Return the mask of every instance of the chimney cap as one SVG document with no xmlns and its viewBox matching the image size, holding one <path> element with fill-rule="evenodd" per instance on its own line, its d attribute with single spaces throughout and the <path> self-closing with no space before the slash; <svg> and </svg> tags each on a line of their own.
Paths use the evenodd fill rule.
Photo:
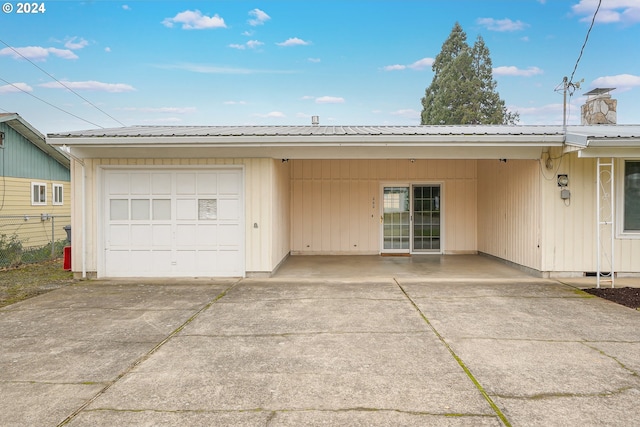
<svg viewBox="0 0 640 427">
<path fill-rule="evenodd" d="M 589 96 L 597 96 L 601 95 L 606 94 L 616 89 L 614 88 L 596 88 L 592 90 L 584 94 L 584 95 Z"/>
</svg>

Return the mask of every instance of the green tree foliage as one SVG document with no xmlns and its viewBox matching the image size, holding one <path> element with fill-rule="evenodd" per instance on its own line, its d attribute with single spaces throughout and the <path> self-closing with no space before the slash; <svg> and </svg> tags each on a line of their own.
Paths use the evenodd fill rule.
<svg viewBox="0 0 640 427">
<path fill-rule="evenodd" d="M 492 75 L 492 64 L 489 50 L 486 46 L 482 37 L 478 37 L 472 48 L 467 43 L 467 37 L 461 26 L 456 22 L 440 53 L 436 57 L 432 67 L 434 75 L 431 85 L 426 89 L 422 102 L 421 125 L 444 124 L 516 124 L 519 118 L 518 113 L 509 112 L 496 89 L 497 84 Z"/>
</svg>

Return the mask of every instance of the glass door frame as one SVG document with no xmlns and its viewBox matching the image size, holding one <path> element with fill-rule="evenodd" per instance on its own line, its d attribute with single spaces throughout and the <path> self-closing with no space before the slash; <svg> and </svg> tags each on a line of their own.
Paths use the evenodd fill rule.
<svg viewBox="0 0 640 427">
<path fill-rule="evenodd" d="M 380 226 L 379 230 L 380 242 L 380 254 L 444 254 L 444 197 L 444 183 L 440 181 L 412 181 L 408 182 L 404 181 L 398 182 L 381 182 L 379 196 Z M 422 186 L 438 186 L 440 189 L 440 210 L 440 221 L 439 225 L 440 229 L 440 245 L 439 249 L 433 250 L 414 250 L 414 187 L 419 187 Z M 397 188 L 404 187 L 408 189 L 409 199 L 409 249 L 384 249 L 384 192 L 385 188 Z"/>
</svg>

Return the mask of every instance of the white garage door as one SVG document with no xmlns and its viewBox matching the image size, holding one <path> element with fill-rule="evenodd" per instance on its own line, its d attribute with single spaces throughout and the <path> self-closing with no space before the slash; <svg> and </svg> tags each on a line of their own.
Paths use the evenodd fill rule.
<svg viewBox="0 0 640 427">
<path fill-rule="evenodd" d="M 189 277 L 244 276 L 244 243 L 242 173 L 241 169 L 177 170 L 120 170 L 105 170 L 104 176 L 105 202 L 104 222 L 105 226 L 103 238 L 104 246 L 103 277 Z"/>
</svg>

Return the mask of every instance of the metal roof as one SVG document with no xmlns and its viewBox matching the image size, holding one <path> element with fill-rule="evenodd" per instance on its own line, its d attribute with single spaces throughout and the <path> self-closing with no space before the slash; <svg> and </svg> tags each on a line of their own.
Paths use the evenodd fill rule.
<svg viewBox="0 0 640 427">
<path fill-rule="evenodd" d="M 484 125 L 428 126 L 311 126 L 135 126 L 105 129 L 98 129 L 49 134 L 48 138 L 93 138 L 108 137 L 112 138 L 172 137 L 248 137 L 275 136 L 289 137 L 322 136 L 333 137 L 338 136 L 454 136 L 475 135 L 494 135 L 498 136 L 515 135 L 559 135 L 563 134 L 562 126 L 488 126 Z"/>
<path fill-rule="evenodd" d="M 583 151 L 591 145 L 607 144 L 612 148 L 624 146 L 640 152 L 640 125 L 552 126 L 463 125 L 447 126 L 310 126 L 137 126 L 48 134 L 47 143 L 54 145 L 68 145 L 73 155 L 80 158 L 119 157 L 244 157 L 299 158 L 426 158 L 539 158 L 543 150 L 552 146 L 572 145 Z"/>
</svg>

